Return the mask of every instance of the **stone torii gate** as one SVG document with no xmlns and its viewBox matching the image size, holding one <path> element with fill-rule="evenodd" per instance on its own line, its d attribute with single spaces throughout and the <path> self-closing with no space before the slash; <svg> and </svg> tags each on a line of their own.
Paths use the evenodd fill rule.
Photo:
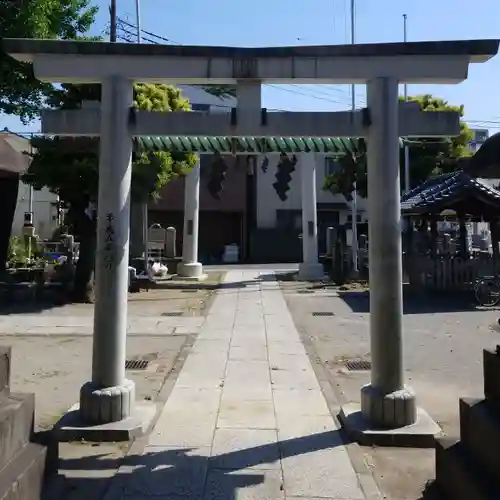
<svg viewBox="0 0 500 500">
<path fill-rule="evenodd" d="M 424 411 L 417 411 L 415 393 L 404 384 L 402 353 L 402 266 L 400 221 L 399 136 L 439 136 L 459 134 L 459 116 L 455 113 L 422 113 L 411 105 L 399 104 L 398 83 L 458 83 L 466 79 L 470 62 L 485 62 L 498 52 L 498 41 L 429 42 L 309 47 L 245 48 L 141 45 L 33 40 L 3 40 L 4 48 L 12 57 L 33 63 L 36 77 L 43 81 L 77 83 L 100 83 L 102 87 L 101 109 L 46 113 L 43 119 L 43 132 L 61 135 L 100 135 L 99 195 L 98 200 L 98 245 L 96 266 L 97 292 L 95 312 L 92 381 L 82 387 L 80 399 L 81 418 L 92 427 L 109 425 L 133 430 L 141 424 L 134 417 L 134 384 L 125 378 L 125 357 L 128 248 L 132 143 L 132 136 L 291 136 L 300 137 L 365 136 L 368 144 L 368 202 L 370 254 L 370 328 L 372 363 L 371 384 L 363 387 L 361 411 L 344 410 L 344 421 L 358 438 L 363 438 L 375 428 L 397 429 L 393 435 L 401 435 L 401 427 L 418 433 L 419 420 L 429 420 Z M 133 82 L 185 84 L 228 84 L 237 86 L 238 106 L 234 114 L 206 116 L 194 113 L 152 113 L 131 110 Z M 357 113 L 267 113 L 261 109 L 261 87 L 262 83 L 348 83 L 367 84 L 367 109 Z M 301 274 L 313 276 L 317 273 L 315 171 L 313 155 L 305 153 L 300 156 L 304 237 L 304 260 Z M 197 167 L 187 183 L 195 197 L 199 184 Z M 194 232 L 197 207 L 194 203 L 187 215 Z M 421 435 L 433 434 L 436 429 L 431 425 Z"/>
</svg>

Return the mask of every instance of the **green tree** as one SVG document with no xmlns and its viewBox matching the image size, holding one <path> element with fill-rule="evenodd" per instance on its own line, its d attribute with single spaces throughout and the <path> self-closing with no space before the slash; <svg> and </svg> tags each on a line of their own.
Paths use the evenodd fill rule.
<svg viewBox="0 0 500 500">
<path fill-rule="evenodd" d="M 32 65 L 20 62 L 10 57 L 4 52 L 1 42 L 1 38 L 22 38 L 73 39 L 82 36 L 90 29 L 97 11 L 97 7 L 92 6 L 90 0 L 0 0 L 0 115 L 4 113 L 18 116 L 25 124 L 37 117 L 41 108 L 46 104 L 46 100 L 53 88 L 52 84 L 39 82 L 34 76 Z M 4 178 L 0 183 L 0 210 L 2 214 L 0 225 L 0 268 L 4 270 L 8 254 L 8 248 L 15 208 L 15 203 L 19 183 L 16 175 L 8 179 Z"/>
<path fill-rule="evenodd" d="M 91 302 L 93 298 L 93 273 L 96 238 L 96 223 L 85 212 L 90 203 L 96 203 L 98 188 L 98 140 L 93 138 L 39 137 L 33 141 L 36 152 L 28 172 L 24 175 L 23 180 L 38 189 L 46 187 L 58 195 L 68 209 L 68 222 L 77 239 L 80 243 L 80 256 L 75 274 L 74 293 L 74 301 Z M 132 201 L 143 201 L 156 196 L 161 188 L 172 179 L 184 174 L 195 165 L 197 158 L 193 153 L 179 154 L 164 152 L 143 152 L 134 155 L 132 179 Z M 134 106 L 138 109 L 156 112 L 175 111 L 190 111 L 190 105 L 177 88 L 166 85 L 136 84 L 135 89 Z M 51 104 L 61 109 L 72 109 L 80 107 L 82 100 L 100 100 L 100 87 L 96 85 L 66 85 L 54 94 Z"/>
<path fill-rule="evenodd" d="M 460 135 L 456 137 L 438 138 L 412 138 L 407 142 L 410 152 L 410 175 L 411 187 L 415 187 L 426 180 L 429 176 L 453 171 L 458 168 L 458 159 L 465 156 L 469 156 L 468 145 L 471 138 L 471 132 L 465 122 L 461 121 L 461 128 Z M 345 195 L 348 200 L 352 199 L 353 181 L 357 181 L 357 190 L 362 196 L 366 196 L 367 188 L 367 175 L 366 148 L 364 139 L 359 139 L 359 151 L 353 155 L 339 157 L 339 170 L 325 178 L 324 189 L 328 190 L 335 194 L 340 193 Z M 458 111 L 462 117 L 464 112 L 463 106 L 453 106 L 443 99 L 426 94 L 409 97 L 409 101 L 418 103 L 423 111 L 429 112 L 438 111 Z M 402 149 L 400 153 L 401 182 L 404 183 L 404 153 Z"/>
<path fill-rule="evenodd" d="M 14 38 L 75 39 L 87 33 L 94 21 L 98 8 L 91 5 L 91 0 L 1 0 L 0 5 L 0 38 Z M 14 60 L 3 51 L 0 44 L 0 113 L 13 114 L 19 116 L 24 123 L 29 122 L 38 115 L 39 111 L 46 103 L 46 99 L 53 87 L 49 84 L 40 82 L 34 77 L 32 65 Z"/>
</svg>

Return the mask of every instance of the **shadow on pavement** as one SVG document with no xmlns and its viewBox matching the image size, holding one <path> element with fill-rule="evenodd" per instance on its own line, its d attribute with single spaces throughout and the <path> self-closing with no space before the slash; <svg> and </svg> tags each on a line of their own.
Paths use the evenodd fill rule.
<svg viewBox="0 0 500 500">
<path fill-rule="evenodd" d="M 439 491 L 435 482 L 431 480 L 426 486 L 421 496 L 417 499 L 415 500 L 445 500 L 441 493 Z"/>
<path fill-rule="evenodd" d="M 443 294 L 438 295 L 430 294 L 413 294 L 404 288 L 403 311 L 405 315 L 417 314 L 440 313 L 478 310 L 471 296 L 466 294 L 462 294 L 454 296 Z M 339 296 L 351 309 L 355 313 L 368 313 L 370 304 L 369 291 L 350 290 L 348 291 L 338 291 Z"/>
<path fill-rule="evenodd" d="M 252 280 L 248 280 L 223 283 L 225 282 L 216 283 L 212 282 L 207 283 L 202 281 L 198 282 L 189 282 L 171 281 L 167 280 L 158 282 L 152 286 L 152 289 L 156 289 L 201 290 L 237 289 L 245 288 L 248 285 L 254 285 L 259 283 L 275 281 L 276 279 L 275 274 L 263 274 Z"/>
<path fill-rule="evenodd" d="M 31 290 L 27 289 L 25 290 L 16 290 L 16 292 L 11 294 L 4 294 L 0 299 L 0 316 L 30 314 L 36 313 L 72 304 L 72 302 L 65 299 L 66 294 L 62 295 L 55 290 L 44 290 L 42 298 L 36 298 Z M 235 290 L 244 289 L 249 285 L 253 285 L 265 282 L 271 282 L 276 280 L 276 274 L 262 274 L 258 278 L 238 282 L 220 283 L 188 282 L 184 283 L 164 281 L 158 282 L 151 287 L 151 290 L 158 289 L 187 291 L 206 290 L 212 291 L 233 289 Z"/>
<path fill-rule="evenodd" d="M 47 294 L 42 298 L 36 298 L 31 295 L 33 294 L 16 293 L 16 295 L 11 297 L 6 298 L 2 297 L 0 304 L 0 316 L 11 315 L 17 315 L 38 313 L 47 310 L 53 309 L 67 305 L 69 303 L 54 293 Z"/>
<path fill-rule="evenodd" d="M 61 474 L 50 481 L 42 496 L 42 500 L 74 500 L 86 498 L 91 500 L 152 497 L 165 498 L 186 498 L 228 500 L 234 500 L 238 497 L 237 490 L 248 487 L 257 487 L 265 482 L 272 469 L 275 473 L 269 482 L 275 490 L 276 498 L 284 490 L 279 463 L 280 459 L 345 445 L 349 442 L 341 430 L 320 433 L 230 452 L 211 457 L 201 454 L 198 448 L 180 448 L 160 446 L 148 446 L 148 452 L 143 455 L 130 455 L 120 460 L 106 458 L 106 455 L 97 455 L 74 459 L 59 459 L 59 472 L 66 472 L 66 477 Z M 265 498 L 269 493 L 268 489 L 256 492 L 255 498 Z M 103 477 L 102 471 L 117 471 L 113 477 Z M 256 467 L 263 464 L 267 464 L 260 469 Z"/>
</svg>

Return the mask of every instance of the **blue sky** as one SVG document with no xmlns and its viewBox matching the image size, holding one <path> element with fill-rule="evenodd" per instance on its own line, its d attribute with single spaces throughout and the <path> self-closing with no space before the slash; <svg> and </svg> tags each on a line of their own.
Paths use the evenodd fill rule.
<svg viewBox="0 0 500 500">
<path fill-rule="evenodd" d="M 181 44 L 245 46 L 337 44 L 350 42 L 349 0 L 310 0 L 306 3 L 288 0 L 141 0 L 141 28 Z M 465 0 L 356 0 L 356 39 L 358 43 L 399 41 L 403 39 L 403 13 L 408 15 L 408 41 L 499 38 L 500 1 L 496 0 L 482 0 L 476 4 Z M 467 82 L 458 85 L 434 86 L 410 86 L 408 94 L 429 93 L 444 98 L 453 104 L 465 104 L 466 119 L 471 126 L 489 128 L 492 133 L 500 131 L 500 55 L 486 64 L 472 65 Z M 264 87 L 262 104 L 269 108 L 296 110 L 333 110 L 346 109 L 350 103 L 348 86 L 288 86 Z M 37 131 L 39 126 L 36 122 L 24 128 L 16 118 L 0 116 L 0 128 L 6 127 L 15 131 Z M 135 0 L 118 0 L 119 16 L 135 24 Z M 102 32 L 108 20 L 108 0 L 95 0 L 101 8 L 94 31 Z M 356 93 L 358 104 L 364 105 L 364 89 L 360 85 Z"/>
</svg>

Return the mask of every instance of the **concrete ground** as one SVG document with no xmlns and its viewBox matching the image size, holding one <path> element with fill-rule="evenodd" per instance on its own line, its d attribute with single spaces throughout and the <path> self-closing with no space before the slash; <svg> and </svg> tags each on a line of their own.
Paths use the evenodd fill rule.
<svg viewBox="0 0 500 500">
<path fill-rule="evenodd" d="M 500 315 L 498 310 L 477 310 L 469 300 L 457 302 L 446 297 L 412 298 L 406 297 L 405 302 L 404 328 L 405 334 L 404 350 L 407 382 L 416 390 L 419 403 L 441 426 L 445 434 L 458 436 L 458 399 L 465 396 L 482 396 L 482 348 L 495 346 L 500 340 L 500 335 L 490 328 Z M 325 287 L 284 280 L 282 284 L 288 306 L 299 330 L 312 342 L 315 352 L 328 371 L 332 383 L 342 404 L 346 402 L 360 402 L 360 387 L 369 382 L 369 371 L 347 372 L 344 363 L 350 359 L 370 360 L 369 351 L 368 309 L 369 305 L 367 291 L 357 290 L 340 290 L 335 287 Z M 434 450 L 379 448 L 363 448 L 365 459 L 386 498 L 396 500 L 415 500 L 421 498 L 427 482 L 434 477 Z M 332 316 L 312 316 L 313 312 L 333 313 Z"/>
</svg>

